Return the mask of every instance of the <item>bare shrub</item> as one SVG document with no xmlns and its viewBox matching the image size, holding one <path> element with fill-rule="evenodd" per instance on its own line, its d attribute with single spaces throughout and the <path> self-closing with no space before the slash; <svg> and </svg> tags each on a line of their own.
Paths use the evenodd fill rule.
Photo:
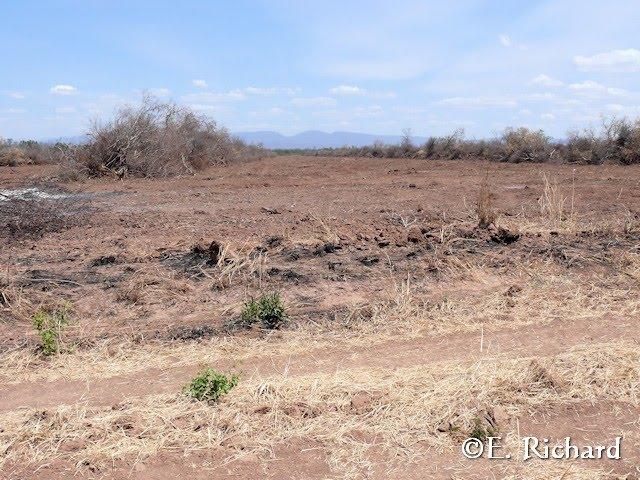
<svg viewBox="0 0 640 480">
<path fill-rule="evenodd" d="M 569 132 L 567 141 L 565 157 L 567 161 L 571 162 L 593 164 L 601 164 L 607 162 L 614 162 L 628 165 L 631 164 L 640 163 L 640 119 L 633 122 L 626 119 L 614 119 L 603 120 L 600 131 L 596 132 L 592 127 L 581 132 Z"/>
<path fill-rule="evenodd" d="M 633 123 L 625 119 L 614 119 L 604 123 L 605 141 L 607 142 L 606 157 L 627 165 L 636 163 L 640 163 L 640 118 Z"/>
<path fill-rule="evenodd" d="M 370 156 L 374 157 L 375 158 L 381 158 L 386 156 L 385 153 L 385 146 L 383 142 L 379 140 L 376 140 L 370 148 Z"/>
<path fill-rule="evenodd" d="M 439 137 L 430 137 L 424 144 L 421 149 L 423 153 L 420 155 L 426 158 L 455 159 L 463 157 L 464 147 L 464 129 L 458 129 L 448 135 Z"/>
<path fill-rule="evenodd" d="M 60 143 L 53 145 L 43 143 L 32 140 L 24 140 L 19 142 L 15 142 L 11 140 L 0 141 L 0 166 L 14 166 L 24 164 L 32 164 L 36 165 L 58 163 L 61 159 L 59 152 Z"/>
<path fill-rule="evenodd" d="M 23 151 L 17 148 L 13 147 L 0 147 L 0 166 L 15 166 L 20 164 L 27 163 L 27 159 Z"/>
<path fill-rule="evenodd" d="M 583 132 L 569 132 L 567 140 L 565 156 L 568 162 L 573 163 L 599 164 L 603 162 L 605 158 L 605 151 L 603 143 L 597 136 L 593 129 L 588 129 Z"/>
<path fill-rule="evenodd" d="M 403 156 L 411 156 L 415 150 L 413 143 L 412 135 L 412 131 L 409 127 L 402 130 L 402 138 L 400 143 L 400 147 L 402 151 Z"/>
<path fill-rule="evenodd" d="M 127 175 L 143 177 L 165 177 L 182 174 L 190 174 L 214 164 L 225 164 L 249 153 L 260 153 L 260 147 L 247 147 L 242 141 L 231 137 L 227 130 L 219 126 L 213 121 L 186 108 L 170 103 L 164 103 L 146 95 L 139 106 L 126 106 L 117 112 L 114 119 L 105 123 L 95 122 L 89 135 L 90 140 L 87 144 L 78 146 L 71 157 L 71 163 L 89 176 L 110 176 L 122 178 Z"/>
<path fill-rule="evenodd" d="M 548 138 L 542 130 L 533 131 L 525 127 L 522 127 L 517 129 L 509 128 L 505 130 L 500 139 L 502 148 L 500 161 L 519 163 L 522 162 L 545 162 L 550 159 L 553 149 Z"/>
</svg>

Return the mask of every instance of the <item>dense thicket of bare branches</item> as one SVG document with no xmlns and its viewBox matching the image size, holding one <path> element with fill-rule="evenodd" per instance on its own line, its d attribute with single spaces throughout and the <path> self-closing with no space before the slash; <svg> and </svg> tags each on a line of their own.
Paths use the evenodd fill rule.
<svg viewBox="0 0 640 480">
<path fill-rule="evenodd" d="M 62 152 L 69 147 L 61 143 L 51 144 L 47 144 L 31 140 L 27 140 L 16 142 L 9 140 L 4 140 L 0 138 L 0 166 L 14 166 L 24 164 L 50 164 L 59 163 L 64 156 Z"/>
<path fill-rule="evenodd" d="M 163 103 L 151 97 L 144 97 L 141 105 L 121 108 L 112 120 L 105 123 L 94 122 L 88 142 L 73 149 L 69 159 L 88 176 L 111 175 L 121 177 L 127 175 L 147 177 L 164 177 L 181 174 L 193 173 L 214 164 L 224 164 L 245 156 L 260 155 L 261 149 L 246 146 L 241 140 L 232 137 L 225 128 L 220 127 L 213 121 L 186 108 L 170 103 Z"/>
<path fill-rule="evenodd" d="M 457 130 L 449 135 L 429 138 L 421 145 L 416 145 L 412 142 L 408 132 L 404 133 L 401 143 L 396 145 L 386 145 L 377 141 L 372 146 L 291 150 L 285 152 L 325 156 L 350 156 L 396 158 L 449 159 L 474 158 L 500 162 L 558 162 L 600 164 L 607 162 L 627 164 L 640 163 L 640 119 L 634 122 L 624 119 L 605 120 L 599 131 L 591 129 L 570 133 L 565 141 L 553 141 L 541 130 L 534 130 L 523 127 L 515 129 L 509 128 L 496 138 L 485 140 L 466 139 L 463 130 Z"/>
<path fill-rule="evenodd" d="M 59 143 L 52 145 L 31 141 L 13 142 L 0 140 L 0 166 L 10 166 L 26 163 L 36 164 L 49 163 L 63 164 L 60 180 L 79 180 L 88 176 L 123 176 L 160 177 L 193 173 L 208 166 L 264 156 L 271 153 L 261 147 L 248 145 L 205 116 L 174 104 L 161 102 L 151 97 L 144 97 L 140 105 L 121 108 L 109 122 L 95 121 L 88 136 L 88 142 L 77 145 Z M 603 121 L 600 128 L 569 133 L 564 141 L 554 141 L 542 131 L 525 128 L 508 128 L 497 137 L 485 140 L 466 139 L 463 130 L 457 130 L 448 135 L 429 137 L 421 146 L 413 143 L 410 130 L 403 131 L 402 142 L 392 145 L 376 142 L 371 146 L 311 149 L 280 150 L 275 152 L 328 156 L 351 156 L 397 158 L 447 159 L 473 158 L 501 162 L 558 162 L 594 164 L 611 163 L 631 164 L 640 163 L 640 120 L 612 119 Z"/>
</svg>

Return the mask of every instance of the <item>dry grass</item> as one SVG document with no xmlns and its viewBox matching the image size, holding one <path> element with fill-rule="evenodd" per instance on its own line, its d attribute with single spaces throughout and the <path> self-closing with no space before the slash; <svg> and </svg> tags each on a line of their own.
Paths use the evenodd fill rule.
<svg viewBox="0 0 640 480">
<path fill-rule="evenodd" d="M 213 273 L 202 270 L 203 275 L 212 280 L 213 284 L 212 286 L 216 288 L 226 288 L 236 283 L 250 284 L 257 280 L 258 288 L 262 288 L 262 281 L 267 264 L 267 254 L 262 252 L 257 252 L 252 248 L 246 246 L 235 249 L 232 249 L 229 244 L 224 244 L 221 250 Z"/>
<path fill-rule="evenodd" d="M 151 304 L 159 304 L 167 305 L 191 293 L 193 288 L 189 283 L 179 277 L 174 273 L 168 272 L 157 267 L 143 267 L 134 272 L 132 276 L 125 281 L 120 283 L 116 290 L 116 300 L 126 302 L 132 305 Z"/>
<path fill-rule="evenodd" d="M 487 228 L 495 223 L 498 217 L 498 215 L 493 206 L 493 202 L 495 198 L 489 179 L 489 174 L 487 171 L 481 183 L 477 202 L 476 213 L 478 217 L 478 226 L 481 228 Z"/>
<path fill-rule="evenodd" d="M 456 333 L 462 334 L 486 329 L 517 328 L 529 325 L 543 325 L 558 321 L 597 321 L 604 318 L 629 318 L 640 314 L 640 299 L 629 295 L 640 267 L 639 257 L 627 255 L 619 260 L 622 269 L 618 276 L 604 275 L 586 279 L 561 273 L 562 269 L 552 265 L 534 264 L 511 276 L 507 284 L 504 277 L 483 268 L 468 266 L 457 270 L 457 281 L 433 291 L 428 280 L 411 282 L 407 280 L 398 282 L 388 299 L 353 306 L 343 317 L 340 328 L 335 322 L 317 323 L 255 339 L 236 337 L 217 338 L 189 344 L 150 343 L 141 345 L 119 340 L 106 341 L 90 349 L 60 356 L 45 363 L 37 356 L 26 350 L 18 350 L 0 356 L 5 367 L 0 373 L 0 382 L 11 383 L 30 380 L 65 378 L 72 379 L 105 378 L 139 372 L 149 368 L 163 368 L 196 365 L 206 363 L 257 361 L 262 358 L 280 358 L 329 348 L 346 350 L 390 342 Z M 160 285 L 143 287 L 141 295 L 155 297 Z M 509 288 L 514 285 L 520 288 L 510 295 Z"/>
<path fill-rule="evenodd" d="M 35 310 L 32 302 L 25 293 L 24 289 L 18 286 L 15 279 L 15 275 L 11 272 L 9 268 L 5 268 L 0 273 L 0 321 L 5 322 L 16 320 L 26 320 Z"/>
<path fill-rule="evenodd" d="M 611 343 L 580 348 L 557 356 L 481 362 L 465 366 L 456 361 L 391 370 L 358 369 L 298 377 L 243 378 L 238 386 L 216 406 L 190 402 L 180 397 L 169 395 L 148 397 L 109 408 L 88 407 L 84 405 L 61 406 L 49 411 L 13 411 L 1 415 L 0 451 L 5 452 L 4 461 L 38 463 L 59 458 L 105 464 L 113 459 L 150 455 L 162 450 L 187 451 L 224 447 L 227 457 L 240 457 L 254 451 L 268 456 L 276 443 L 298 437 L 311 438 L 322 443 L 328 452 L 330 465 L 347 476 L 355 476 L 367 467 L 367 452 L 374 445 L 394 455 L 404 455 L 409 459 L 428 448 L 451 449 L 472 429 L 475 418 L 500 406 L 511 416 L 547 411 L 555 406 L 585 400 L 628 402 L 637 406 L 640 389 L 640 356 L 634 345 Z"/>
<path fill-rule="evenodd" d="M 542 175 L 544 185 L 544 189 L 542 195 L 539 200 L 541 214 L 549 220 L 553 227 L 559 227 L 566 221 L 573 222 L 574 210 L 574 202 L 575 194 L 572 183 L 572 189 L 571 196 L 566 195 L 559 185 L 557 180 L 550 181 L 544 172 Z"/>
</svg>

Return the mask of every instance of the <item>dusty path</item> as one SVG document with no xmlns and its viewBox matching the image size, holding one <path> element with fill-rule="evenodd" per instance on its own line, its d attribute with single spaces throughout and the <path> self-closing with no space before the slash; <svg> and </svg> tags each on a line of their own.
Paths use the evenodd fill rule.
<svg viewBox="0 0 640 480">
<path fill-rule="evenodd" d="M 239 369 L 244 377 L 266 377 L 284 375 L 302 375 L 360 368 L 375 368 L 392 369 L 432 363 L 456 361 L 461 363 L 482 360 L 490 361 L 502 358 L 514 359 L 525 357 L 554 355 L 579 346 L 622 339 L 635 344 L 640 343 L 640 333 L 633 319 L 612 318 L 606 321 L 584 320 L 558 322 L 546 325 L 519 328 L 516 335 L 513 329 L 410 339 L 397 339 L 389 342 L 345 349 L 339 347 L 283 357 L 260 358 L 239 363 L 233 358 L 211 365 L 220 370 Z M 19 408 L 44 408 L 66 404 L 85 403 L 93 405 L 108 405 L 120 402 L 128 398 L 164 393 L 176 393 L 198 372 L 199 364 L 176 368 L 148 369 L 138 373 L 107 378 L 93 378 L 81 381 L 28 382 L 4 386 L 0 406 L 0 412 Z"/>
</svg>

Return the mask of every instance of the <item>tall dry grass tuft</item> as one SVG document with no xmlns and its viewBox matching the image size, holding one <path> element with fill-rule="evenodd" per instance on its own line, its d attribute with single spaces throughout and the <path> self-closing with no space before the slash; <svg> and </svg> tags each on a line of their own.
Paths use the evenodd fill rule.
<svg viewBox="0 0 640 480">
<path fill-rule="evenodd" d="M 495 223 L 498 217 L 497 213 L 493 207 L 493 200 L 495 196 L 492 190 L 492 185 L 490 184 L 488 171 L 484 177 L 481 183 L 477 202 L 476 213 L 478 217 L 478 226 L 481 228 L 487 228 Z"/>
<path fill-rule="evenodd" d="M 574 212 L 575 195 L 574 180 L 572 183 L 572 189 L 571 196 L 567 196 L 563 191 L 556 179 L 550 181 L 546 174 L 542 172 L 543 184 L 543 192 L 538 201 L 541 214 L 547 218 L 555 228 L 559 227 L 564 221 L 573 220 Z"/>
<path fill-rule="evenodd" d="M 212 281 L 211 287 L 217 289 L 223 289 L 242 282 L 253 283 L 257 281 L 258 287 L 262 289 L 262 282 L 267 263 L 267 254 L 256 250 L 250 246 L 245 244 L 237 248 L 233 248 L 228 244 L 216 244 L 215 257 L 210 259 L 205 263 L 195 265 L 189 268 L 189 272 L 198 276 L 206 277 Z"/>
</svg>

